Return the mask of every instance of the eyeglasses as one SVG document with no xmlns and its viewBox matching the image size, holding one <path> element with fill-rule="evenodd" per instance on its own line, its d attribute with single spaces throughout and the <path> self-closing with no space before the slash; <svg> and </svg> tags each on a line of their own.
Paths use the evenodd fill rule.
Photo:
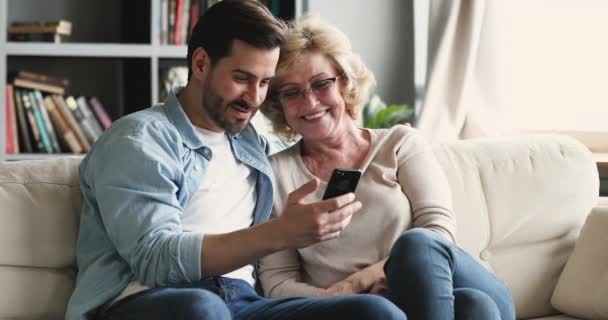
<svg viewBox="0 0 608 320">
<path fill-rule="evenodd" d="M 318 98 L 329 92 L 329 91 L 338 79 L 344 75 L 340 75 L 331 78 L 323 79 L 316 81 L 312 82 L 309 88 L 304 89 L 297 87 L 289 88 L 278 92 L 277 95 L 279 101 L 283 104 L 290 104 L 295 102 L 300 98 L 304 98 L 308 94 L 313 95 Z"/>
</svg>

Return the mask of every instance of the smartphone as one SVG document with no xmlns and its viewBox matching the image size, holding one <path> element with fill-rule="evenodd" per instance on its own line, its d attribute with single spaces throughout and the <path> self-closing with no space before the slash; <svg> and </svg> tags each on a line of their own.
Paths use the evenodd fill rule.
<svg viewBox="0 0 608 320">
<path fill-rule="evenodd" d="M 344 169 L 334 169 L 329 181 L 327 187 L 323 196 L 323 200 L 335 197 L 352 192 L 354 193 L 362 173 L 358 170 Z"/>
</svg>

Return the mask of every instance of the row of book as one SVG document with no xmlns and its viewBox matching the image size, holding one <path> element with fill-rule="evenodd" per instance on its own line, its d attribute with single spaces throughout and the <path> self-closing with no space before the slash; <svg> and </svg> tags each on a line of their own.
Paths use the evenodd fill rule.
<svg viewBox="0 0 608 320">
<path fill-rule="evenodd" d="M 37 41 L 61 43 L 63 39 L 71 35 L 72 25 L 70 21 L 64 20 L 60 20 L 56 21 L 35 21 L 31 22 L 27 21 L 19 21 L 11 23 L 8 28 L 8 39 L 11 41 Z"/>
<path fill-rule="evenodd" d="M 187 44 L 191 31 L 198 21 L 199 15 L 209 7 L 222 0 L 161 0 L 158 20 L 160 24 L 160 43 L 164 45 L 182 45 Z"/>
<path fill-rule="evenodd" d="M 73 96 L 64 96 L 54 93 L 43 92 L 35 89 L 21 87 L 14 83 L 6 86 L 6 154 L 31 153 L 83 153 L 89 151 L 93 143 L 97 140 L 104 130 L 111 125 L 111 120 L 102 104 L 97 97 Z"/>
</svg>

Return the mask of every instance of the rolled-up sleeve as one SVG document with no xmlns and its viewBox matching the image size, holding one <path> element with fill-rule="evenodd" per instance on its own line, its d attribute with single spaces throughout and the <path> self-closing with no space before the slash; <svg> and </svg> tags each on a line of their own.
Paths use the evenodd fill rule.
<svg viewBox="0 0 608 320">
<path fill-rule="evenodd" d="M 104 143 L 98 151 L 102 156 L 96 157 L 90 167 L 89 178 L 103 224 L 111 241 L 120 255 L 130 266 L 137 280 L 149 286 L 163 286 L 195 281 L 201 279 L 201 255 L 203 234 L 183 231 L 180 222 L 183 209 L 178 200 L 180 172 L 176 169 L 179 158 L 153 143 L 147 143 L 136 137 L 118 137 L 110 143 Z"/>
</svg>

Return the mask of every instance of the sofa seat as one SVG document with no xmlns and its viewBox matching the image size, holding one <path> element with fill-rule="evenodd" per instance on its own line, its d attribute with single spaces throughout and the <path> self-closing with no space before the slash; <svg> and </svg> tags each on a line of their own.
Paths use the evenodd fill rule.
<svg viewBox="0 0 608 320">
<path fill-rule="evenodd" d="M 512 291 L 519 319 L 570 320 L 575 318 L 560 315 L 551 305 L 551 296 L 565 264 L 571 253 L 585 219 L 597 203 L 599 190 L 597 169 L 589 151 L 580 143 L 565 137 L 549 135 L 528 135 L 516 137 L 476 139 L 435 146 L 434 151 L 451 185 L 455 213 L 458 224 L 457 239 L 461 246 L 505 281 Z M 78 181 L 79 158 L 55 158 L 47 160 L 0 163 L 0 284 L 0 319 L 63 319 L 68 299 L 74 287 L 76 272 L 75 251 L 79 220 L 80 196 Z"/>
</svg>

